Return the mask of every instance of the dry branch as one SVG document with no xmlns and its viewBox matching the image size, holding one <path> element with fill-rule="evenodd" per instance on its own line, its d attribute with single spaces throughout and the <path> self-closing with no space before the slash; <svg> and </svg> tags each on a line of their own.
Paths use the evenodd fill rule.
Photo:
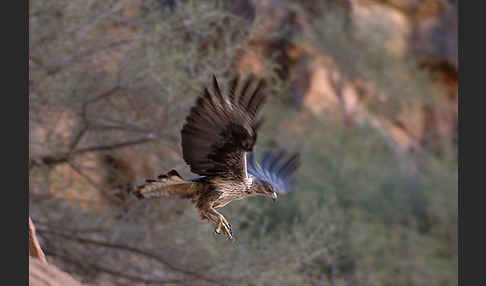
<svg viewBox="0 0 486 286">
<path fill-rule="evenodd" d="M 83 148 L 70 152 L 52 156 L 49 155 L 41 157 L 37 159 L 31 158 L 29 161 L 29 169 L 42 165 L 53 166 L 58 164 L 67 163 L 70 158 L 80 155 L 92 152 L 109 151 L 136 145 L 145 143 L 150 142 L 156 140 L 156 138 L 149 137 L 147 138 L 143 138 L 131 141 L 113 144 L 103 145 L 96 146 Z"/>
<path fill-rule="evenodd" d="M 174 265 L 160 256 L 150 251 L 127 245 L 119 244 L 118 243 L 106 242 L 93 239 L 85 238 L 46 229 L 39 229 L 40 233 L 48 234 L 52 235 L 77 242 L 81 244 L 93 245 L 101 247 L 114 249 L 133 253 L 153 260 L 158 262 L 163 265 L 168 269 L 174 272 L 179 273 L 192 278 L 200 280 L 205 281 L 214 285 L 227 285 L 222 282 L 208 277 L 198 272 L 182 268 Z M 53 255 L 59 256 L 59 254 L 51 253 Z M 101 270 L 98 266 L 96 270 Z M 104 270 L 102 272 L 108 272 Z M 124 277 L 128 279 L 130 278 Z M 161 283 L 160 281 L 157 283 Z"/>
</svg>

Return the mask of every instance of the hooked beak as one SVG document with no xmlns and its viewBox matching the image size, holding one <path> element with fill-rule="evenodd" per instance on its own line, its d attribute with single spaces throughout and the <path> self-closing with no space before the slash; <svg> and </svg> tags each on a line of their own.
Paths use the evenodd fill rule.
<svg viewBox="0 0 486 286">
<path fill-rule="evenodd" d="M 273 192 L 271 197 L 274 203 L 276 201 L 277 197 L 278 197 L 276 192 Z"/>
</svg>

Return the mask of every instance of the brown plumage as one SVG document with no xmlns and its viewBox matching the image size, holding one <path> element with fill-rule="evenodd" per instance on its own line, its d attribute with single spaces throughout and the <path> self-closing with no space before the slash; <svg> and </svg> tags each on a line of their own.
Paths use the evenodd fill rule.
<svg viewBox="0 0 486 286">
<path fill-rule="evenodd" d="M 206 87 L 191 110 L 181 131 L 183 158 L 193 172 L 201 176 L 193 179 L 185 180 L 173 169 L 165 175 L 161 175 L 156 179 L 148 179 L 145 184 L 138 187 L 135 193 L 139 198 L 150 198 L 164 196 L 176 196 L 182 198 L 190 199 L 198 209 L 202 219 L 208 219 L 216 224 L 215 232 L 219 234 L 222 229 L 229 239 L 233 238 L 230 224 L 218 210 L 232 201 L 255 195 L 264 195 L 275 200 L 278 193 L 284 193 L 289 191 L 293 182 L 292 175 L 297 169 L 299 165 L 299 158 L 298 154 L 287 156 L 285 152 L 274 153 L 266 152 L 260 165 L 255 161 L 252 152 L 247 163 L 247 153 L 252 151 L 257 139 L 257 130 L 262 121 L 256 115 L 266 99 L 263 90 L 265 85 L 263 81 L 259 81 L 255 88 L 251 88 L 254 78 L 250 77 L 243 85 L 238 94 L 238 77 L 230 82 L 228 95 L 224 96 L 215 77 L 213 75 L 213 95 Z"/>
</svg>

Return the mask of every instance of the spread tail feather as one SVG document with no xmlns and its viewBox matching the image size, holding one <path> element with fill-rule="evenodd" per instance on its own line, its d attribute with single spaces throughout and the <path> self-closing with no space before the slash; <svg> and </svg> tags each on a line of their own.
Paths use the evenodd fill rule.
<svg viewBox="0 0 486 286">
<path fill-rule="evenodd" d="M 190 198 L 194 195 L 198 188 L 199 184 L 196 182 L 192 182 L 183 180 L 176 170 L 172 170 L 166 174 L 159 175 L 157 179 L 147 179 L 145 183 L 137 187 L 134 193 L 138 198 L 149 198 L 165 196 L 177 196 L 181 198 Z"/>
</svg>

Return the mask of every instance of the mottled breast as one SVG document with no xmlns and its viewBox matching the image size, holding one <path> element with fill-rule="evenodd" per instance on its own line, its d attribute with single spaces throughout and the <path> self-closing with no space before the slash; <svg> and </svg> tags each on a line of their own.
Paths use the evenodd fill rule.
<svg viewBox="0 0 486 286">
<path fill-rule="evenodd" d="M 242 199 L 252 194 L 250 193 L 251 187 L 251 181 L 242 181 L 228 180 L 217 178 L 218 179 L 212 180 L 212 182 L 216 189 L 220 194 L 212 206 L 216 209 L 223 207 L 232 201 Z"/>
</svg>

